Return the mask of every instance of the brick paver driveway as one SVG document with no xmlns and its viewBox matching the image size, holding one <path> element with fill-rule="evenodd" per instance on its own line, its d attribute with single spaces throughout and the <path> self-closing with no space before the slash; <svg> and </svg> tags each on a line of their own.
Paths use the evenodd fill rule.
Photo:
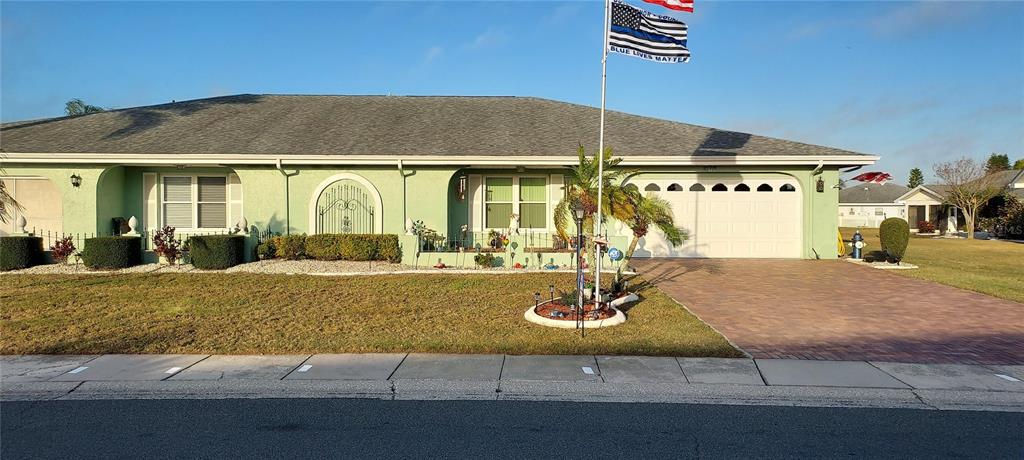
<svg viewBox="0 0 1024 460">
<path fill-rule="evenodd" d="M 1024 304 L 997 298 L 839 261 L 779 260 L 694 260 L 664 259 L 634 261 L 641 274 L 754 357 L 844 360 L 867 360 L 932 363 L 995 364 L 1024 364 Z"/>
</svg>

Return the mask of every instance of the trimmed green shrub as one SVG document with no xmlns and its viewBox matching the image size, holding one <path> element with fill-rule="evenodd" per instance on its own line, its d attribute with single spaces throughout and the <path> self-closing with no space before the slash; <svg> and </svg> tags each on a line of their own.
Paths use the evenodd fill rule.
<svg viewBox="0 0 1024 460">
<path fill-rule="evenodd" d="M 108 237 L 97 237 L 85 239 L 85 246 L 82 254 L 82 260 L 86 267 L 94 269 L 119 269 L 141 264 L 141 238 L 126 236 L 110 236 Z"/>
<path fill-rule="evenodd" d="M 378 250 L 375 235 L 359 234 L 349 234 L 342 237 L 340 247 L 341 257 L 343 260 L 358 261 L 364 261 L 377 260 L 377 256 Z"/>
<path fill-rule="evenodd" d="M 275 248 L 275 256 L 291 260 L 297 260 L 303 258 L 305 254 L 305 243 L 306 235 L 301 234 L 297 235 L 277 236 L 270 240 Z"/>
<path fill-rule="evenodd" d="M 879 230 L 880 243 L 882 248 L 889 256 L 893 260 L 897 262 L 902 261 L 909 243 L 910 233 L 909 223 L 903 219 L 894 217 L 885 219 L 880 225 Z"/>
<path fill-rule="evenodd" d="M 342 248 L 344 241 L 348 235 L 336 234 L 319 234 L 307 236 L 305 240 L 305 253 L 306 257 L 318 260 L 337 260 L 342 259 Z"/>
<path fill-rule="evenodd" d="M 42 260 L 43 246 L 42 237 L 26 236 L 9 236 L 5 237 L 0 237 L 0 271 L 13 270 L 27 268 L 37 264 Z"/>
<path fill-rule="evenodd" d="M 375 261 L 385 261 L 396 263 L 401 261 L 401 251 L 398 236 L 391 234 L 319 234 L 304 237 L 304 255 L 309 258 L 320 260 Z M 282 250 L 278 248 L 277 254 L 281 256 Z"/>
<path fill-rule="evenodd" d="M 273 259 L 276 255 L 276 249 L 274 245 L 272 240 L 267 240 L 257 246 L 256 251 L 257 256 L 260 260 L 264 260 Z"/>
<path fill-rule="evenodd" d="M 385 234 L 381 235 L 374 235 L 377 240 L 378 253 L 377 256 L 379 260 L 387 261 L 393 263 L 397 263 L 401 262 L 402 256 L 402 252 L 398 236 L 393 234 Z"/>
<path fill-rule="evenodd" d="M 222 270 L 243 263 L 244 259 L 245 235 L 202 235 L 189 238 L 191 263 L 195 267 L 201 269 L 207 269 Z"/>
</svg>

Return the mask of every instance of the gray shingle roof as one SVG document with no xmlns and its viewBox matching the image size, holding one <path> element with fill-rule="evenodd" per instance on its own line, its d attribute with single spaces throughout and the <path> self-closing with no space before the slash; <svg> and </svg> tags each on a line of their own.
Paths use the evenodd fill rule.
<svg viewBox="0 0 1024 460">
<path fill-rule="evenodd" d="M 845 188 L 840 191 L 839 203 L 844 204 L 867 203 L 892 203 L 899 197 L 908 192 L 911 189 L 902 185 L 891 183 L 880 184 L 872 183 L 865 183 Z"/>
<path fill-rule="evenodd" d="M 436 155 L 573 155 L 580 142 L 593 152 L 597 147 L 599 109 L 591 107 L 530 97 L 237 95 L 110 111 L 82 116 L 9 123 L 0 126 L 3 151 L 34 153 L 231 154 Z M 774 155 L 859 155 L 853 152 L 611 111 L 607 113 L 606 142 L 618 155 L 695 156 Z"/>
</svg>

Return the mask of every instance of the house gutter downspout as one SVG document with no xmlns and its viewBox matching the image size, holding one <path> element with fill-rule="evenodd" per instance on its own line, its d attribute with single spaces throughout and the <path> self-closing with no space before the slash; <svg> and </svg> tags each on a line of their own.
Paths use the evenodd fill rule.
<svg viewBox="0 0 1024 460">
<path fill-rule="evenodd" d="M 814 217 L 814 195 L 816 188 L 813 183 L 814 177 L 821 174 L 824 164 L 823 160 L 819 160 L 819 162 L 812 172 L 811 176 L 812 183 L 808 185 L 811 190 L 811 195 L 812 197 L 809 209 L 809 218 L 812 225 L 810 237 L 811 248 L 814 255 L 815 259 L 820 259 L 820 255 L 816 250 L 814 237 L 815 233 L 813 227 L 815 222 Z"/>
<path fill-rule="evenodd" d="M 407 213 L 407 206 L 406 183 L 406 176 L 404 172 L 404 167 L 402 159 L 397 159 L 397 167 L 399 172 L 402 179 L 402 201 L 403 205 L 402 208 L 403 212 L 402 219 L 402 223 L 403 227 L 407 227 L 406 222 L 408 218 Z M 407 233 L 411 229 L 406 228 Z"/>
<path fill-rule="evenodd" d="M 290 236 L 290 227 L 291 229 L 290 220 L 290 192 L 289 188 L 290 182 L 289 180 L 290 176 L 283 168 L 283 162 L 281 158 L 276 158 L 276 169 L 281 172 L 284 177 L 285 187 L 285 200 L 286 222 L 285 234 Z"/>
</svg>

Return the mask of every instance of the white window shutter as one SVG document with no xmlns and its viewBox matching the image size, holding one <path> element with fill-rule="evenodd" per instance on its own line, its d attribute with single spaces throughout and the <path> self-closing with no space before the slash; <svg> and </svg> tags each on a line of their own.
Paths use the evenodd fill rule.
<svg viewBox="0 0 1024 460">
<path fill-rule="evenodd" d="M 469 201 L 468 205 L 469 215 L 469 221 L 473 232 L 478 232 L 483 230 L 483 210 L 482 179 L 481 175 L 469 175 L 469 189 L 468 193 Z"/>
<path fill-rule="evenodd" d="M 141 229 L 146 230 L 155 229 L 159 227 L 158 212 L 159 207 L 158 198 L 157 173 L 143 173 L 143 207 L 142 205 L 143 212 Z"/>
<path fill-rule="evenodd" d="M 234 173 L 228 174 L 228 182 L 229 190 L 228 194 L 229 204 L 229 214 L 228 227 L 232 227 L 238 223 L 243 216 L 243 208 L 242 185 L 239 176 Z"/>
</svg>

